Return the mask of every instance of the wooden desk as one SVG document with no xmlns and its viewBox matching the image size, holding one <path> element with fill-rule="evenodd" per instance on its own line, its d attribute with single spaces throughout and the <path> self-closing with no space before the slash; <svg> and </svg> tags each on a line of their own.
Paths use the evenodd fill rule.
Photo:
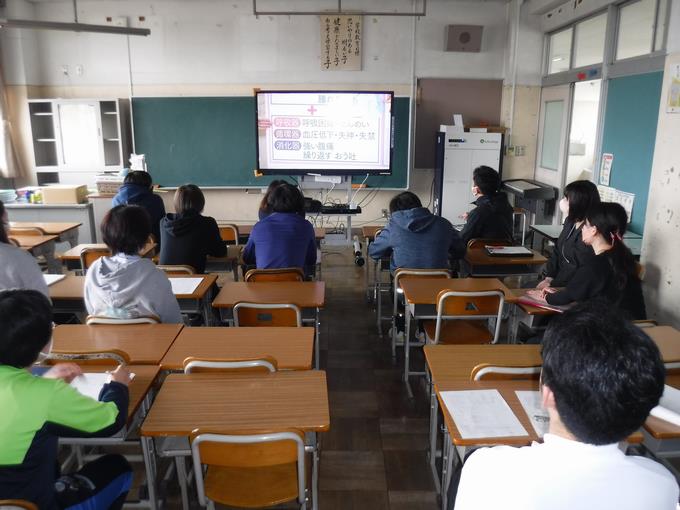
<svg viewBox="0 0 680 510">
<path fill-rule="evenodd" d="M 59 242 L 68 242 L 72 248 L 78 244 L 78 229 L 83 223 L 65 222 L 40 222 L 18 221 L 10 221 L 10 228 L 14 229 L 31 228 L 38 228 L 48 235 L 57 235 Z"/>
<path fill-rule="evenodd" d="M 307 327 L 298 328 L 286 327 L 257 328 L 253 327 L 226 328 L 222 327 L 203 327 L 201 328 L 184 328 L 180 333 L 160 363 L 163 370 L 182 370 L 185 358 L 192 357 L 207 359 L 249 359 L 265 356 L 273 356 L 277 361 L 279 369 L 300 370 L 311 370 L 314 341 L 314 329 Z"/>
<path fill-rule="evenodd" d="M 59 325 L 54 329 L 53 338 L 53 353 L 71 354 L 84 353 L 116 349 L 124 352 L 129 356 L 131 364 L 144 365 L 158 365 L 184 326 L 180 324 L 135 324 L 131 325 Z"/>
<path fill-rule="evenodd" d="M 239 302 L 249 302 L 261 304 L 267 304 L 288 303 L 297 305 L 300 309 L 310 309 L 314 311 L 314 318 L 303 318 L 303 323 L 309 323 L 313 321 L 315 329 L 315 366 L 318 370 L 320 353 L 319 344 L 319 312 L 325 305 L 325 283 L 321 281 L 306 281 L 302 282 L 226 282 L 211 305 L 219 309 L 222 320 L 233 322 L 232 307 Z"/>
<path fill-rule="evenodd" d="M 408 383 L 410 375 L 419 375 L 420 373 L 410 371 L 410 325 L 411 319 L 437 319 L 436 305 L 438 294 L 444 290 L 475 292 L 494 290 L 499 290 L 503 292 L 506 301 L 512 302 L 515 298 L 514 293 L 499 280 L 495 278 L 456 278 L 452 279 L 440 278 L 406 278 L 400 281 L 406 303 L 405 314 L 405 334 L 404 381 Z"/>
<path fill-rule="evenodd" d="M 536 251 L 531 249 L 533 256 L 529 257 L 493 257 L 487 254 L 484 248 L 477 248 L 473 249 L 468 249 L 462 262 L 465 270 L 470 276 L 493 277 L 522 276 L 538 274 L 541 266 L 547 262 L 547 258 Z"/>
<path fill-rule="evenodd" d="M 255 224 L 246 224 L 244 225 L 236 225 L 238 229 L 239 238 L 243 238 L 247 239 L 250 235 Z M 319 241 L 325 238 L 325 228 L 317 227 L 314 228 L 315 234 L 315 240 Z M 220 226 L 225 224 L 224 223 L 220 223 Z"/>
<path fill-rule="evenodd" d="M 81 269 L 80 257 L 82 250 L 91 248 L 98 249 L 109 249 L 105 244 L 97 243 L 99 244 L 80 244 L 68 250 L 60 255 L 61 260 L 66 265 L 68 270 L 76 270 Z M 156 243 L 149 242 L 140 250 L 139 255 L 142 257 L 152 257 L 156 247 Z"/>
<path fill-rule="evenodd" d="M 534 328 L 536 319 L 545 316 L 556 315 L 558 312 L 544 308 L 542 308 L 519 302 L 519 298 L 525 296 L 528 291 L 534 289 L 523 288 L 519 289 L 511 289 L 512 292 L 516 299 L 509 317 L 508 332 L 508 339 L 510 343 L 516 343 L 520 323 L 526 324 L 530 328 Z"/>
<path fill-rule="evenodd" d="M 58 238 L 56 235 L 16 235 L 12 234 L 8 237 L 18 242 L 21 248 L 29 252 L 35 257 L 43 256 L 47 262 L 48 272 L 54 274 L 61 274 L 62 270 L 61 266 L 55 258 L 55 243 Z"/>
<path fill-rule="evenodd" d="M 175 294 L 177 299 L 182 313 L 188 314 L 189 313 L 202 314 L 206 325 L 210 325 L 213 323 L 211 302 L 214 294 L 214 289 L 218 275 L 214 274 L 196 274 L 192 275 L 170 275 L 169 279 L 194 278 L 202 278 L 202 282 L 197 287 L 192 294 Z"/>
<path fill-rule="evenodd" d="M 373 301 L 377 302 L 376 312 L 377 316 L 377 328 L 379 336 L 382 336 L 382 322 L 385 320 L 391 320 L 391 316 L 382 317 L 382 291 L 389 291 L 391 284 L 382 281 L 382 273 L 389 272 L 390 260 L 390 256 L 384 257 L 377 259 L 372 259 L 368 254 L 369 245 L 375 238 L 377 231 L 384 228 L 386 225 L 366 225 L 362 227 L 362 236 L 364 239 L 364 256 L 366 261 L 365 268 L 366 298 L 369 303 Z M 373 284 L 370 283 L 370 267 L 373 266 Z"/>
<path fill-rule="evenodd" d="M 199 373 L 186 375 L 182 374 L 172 374 L 167 377 L 141 428 L 142 440 L 147 466 L 156 466 L 151 458 L 153 451 L 152 437 L 167 436 L 188 437 L 196 428 L 220 433 L 245 434 L 297 429 L 306 432 L 312 448 L 313 469 L 312 474 L 313 497 L 317 496 L 315 489 L 318 478 L 318 461 L 316 433 L 328 430 L 330 425 L 328 398 L 325 371 L 287 371 L 261 375 L 238 375 Z M 156 472 L 147 470 L 150 498 L 155 501 L 156 487 Z"/>
</svg>

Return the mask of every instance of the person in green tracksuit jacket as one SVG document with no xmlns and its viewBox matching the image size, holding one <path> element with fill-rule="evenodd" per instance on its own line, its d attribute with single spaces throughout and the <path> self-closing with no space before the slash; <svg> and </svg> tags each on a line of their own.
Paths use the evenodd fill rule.
<svg viewBox="0 0 680 510">
<path fill-rule="evenodd" d="M 22 499 L 34 503 L 40 510 L 71 509 L 116 509 L 121 508 L 130 487 L 132 475 L 130 466 L 121 455 L 105 455 L 86 465 L 74 474 L 60 475 L 57 461 L 58 438 L 66 436 L 77 437 L 109 436 L 121 429 L 126 423 L 129 397 L 127 387 L 131 374 L 123 367 L 119 367 L 111 375 L 111 381 L 102 388 L 98 401 L 81 394 L 67 383 L 81 373 L 77 365 L 68 363 L 56 365 L 40 377 L 33 375 L 29 370 L 34 363 L 49 354 L 53 327 L 51 303 L 43 294 L 34 290 L 9 290 L 0 292 L 0 421 L 0 499 Z"/>
</svg>

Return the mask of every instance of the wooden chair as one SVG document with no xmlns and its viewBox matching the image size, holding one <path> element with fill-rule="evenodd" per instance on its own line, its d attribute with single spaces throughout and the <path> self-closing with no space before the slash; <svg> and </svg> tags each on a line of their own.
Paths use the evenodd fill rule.
<svg viewBox="0 0 680 510">
<path fill-rule="evenodd" d="M 8 499 L 0 500 L 0 510 L 16 510 L 20 509 L 29 510 L 38 510 L 38 507 L 34 504 L 30 502 L 24 500 Z"/>
<path fill-rule="evenodd" d="M 261 372 L 272 373 L 277 371 L 278 367 L 276 359 L 270 356 L 262 356 L 264 357 L 249 359 L 202 359 L 191 357 L 184 359 L 184 374 L 200 372 Z"/>
<path fill-rule="evenodd" d="M 126 365 L 130 364 L 130 357 L 126 352 L 116 349 L 109 349 L 105 351 L 96 351 L 85 353 L 74 353 L 72 354 L 51 352 L 45 361 L 46 364 L 54 364 L 61 361 L 77 361 L 81 364 L 98 365 L 108 365 L 117 364 Z"/>
<path fill-rule="evenodd" d="M 293 267 L 289 268 L 263 269 L 252 269 L 246 272 L 244 279 L 245 282 L 275 282 L 304 281 L 304 271 L 300 268 Z"/>
<path fill-rule="evenodd" d="M 426 321 L 424 327 L 427 339 L 432 343 L 457 344 L 473 344 L 496 343 L 499 335 L 504 301 L 504 294 L 500 291 L 492 291 L 470 292 L 444 290 L 439 293 L 437 300 L 437 321 Z M 495 325 L 493 333 L 488 329 L 486 322 L 490 319 L 495 319 Z"/>
<path fill-rule="evenodd" d="M 46 232 L 42 229 L 38 227 L 10 227 L 9 235 L 37 236 L 41 236 L 46 235 Z"/>
<path fill-rule="evenodd" d="M 221 239 L 227 243 L 237 245 L 239 244 L 239 233 L 237 225 L 233 224 L 220 224 L 219 228 Z"/>
<path fill-rule="evenodd" d="M 248 435 L 225 435 L 195 430 L 191 438 L 191 446 L 199 503 L 212 509 L 216 503 L 232 507 L 263 508 L 287 502 L 296 501 L 301 509 L 306 510 L 306 473 L 304 435 L 301 431 L 287 431 Z"/>
<path fill-rule="evenodd" d="M 300 308 L 293 304 L 267 304 L 243 302 L 235 303 L 233 308 L 234 326 L 239 327 L 269 326 L 302 327 L 302 320 Z"/>
<path fill-rule="evenodd" d="M 478 238 L 476 239 L 470 239 L 467 244 L 467 249 L 481 249 L 488 245 L 497 246 L 511 246 L 513 245 L 512 241 L 508 240 L 498 239 L 490 239 Z"/>
<path fill-rule="evenodd" d="M 654 320 L 635 320 L 637 321 L 632 321 L 634 325 L 635 325 L 640 328 L 644 329 L 646 328 L 650 328 L 654 327 L 658 325 L 656 321 Z"/>
<path fill-rule="evenodd" d="M 159 317 L 154 315 L 134 317 L 135 318 L 116 318 L 93 315 L 88 315 L 86 319 L 86 325 L 95 325 L 99 324 L 106 325 L 118 325 L 141 324 L 158 324 L 162 322 Z"/>
<path fill-rule="evenodd" d="M 501 366 L 488 363 L 483 363 L 474 367 L 471 372 L 470 377 L 470 381 L 491 380 L 527 380 L 525 379 L 535 380 L 539 380 L 542 367 L 540 365 L 536 366 L 527 366 L 523 367 L 515 366 Z"/>
<path fill-rule="evenodd" d="M 399 283 L 403 280 L 412 278 L 433 279 L 451 279 L 450 271 L 447 269 L 422 269 L 400 268 L 394 272 L 393 299 L 392 332 L 391 338 L 392 348 L 392 357 L 396 356 L 397 332 L 396 322 L 398 314 L 398 308 L 399 294 L 403 293 Z"/>
<path fill-rule="evenodd" d="M 196 273 L 195 269 L 189 265 L 158 265 L 157 267 L 168 275 L 192 275 Z"/>
<path fill-rule="evenodd" d="M 82 273 L 85 274 L 91 265 L 98 259 L 103 256 L 111 256 L 111 251 L 107 248 L 86 248 L 81 251 L 80 255 L 81 267 Z"/>
</svg>

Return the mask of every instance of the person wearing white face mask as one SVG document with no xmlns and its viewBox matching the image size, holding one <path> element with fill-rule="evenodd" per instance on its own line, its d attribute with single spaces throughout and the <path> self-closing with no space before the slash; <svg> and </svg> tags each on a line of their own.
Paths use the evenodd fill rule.
<svg viewBox="0 0 680 510">
<path fill-rule="evenodd" d="M 559 206 L 565 220 L 562 230 L 547 264 L 543 272 L 543 278 L 539 283 L 536 289 L 541 290 L 548 287 L 564 287 L 572 277 L 578 268 L 590 261 L 595 255 L 591 246 L 587 245 L 582 242 L 581 230 L 587 213 L 592 207 L 600 203 L 600 198 L 596 185 L 589 181 L 581 180 L 570 183 L 565 187 L 564 196 L 559 202 Z"/>
<path fill-rule="evenodd" d="M 76 364 L 58 364 L 40 377 L 32 374 L 30 370 L 35 361 L 46 357 L 51 350 L 53 325 L 51 304 L 47 298 L 35 290 L 0 290 L 0 408 L 3 412 L 0 422 L 0 500 L 17 499 L 29 501 L 42 510 L 56 510 L 68 508 L 121 509 L 132 481 L 132 470 L 125 458 L 119 455 L 106 455 L 86 464 L 74 474 L 59 474 L 58 443 L 59 436 L 106 437 L 118 432 L 127 422 L 129 400 L 128 385 L 132 376 L 125 367 L 119 367 L 111 373 L 111 381 L 103 386 L 97 400 L 83 395 L 67 383 L 82 373 Z"/>
<path fill-rule="evenodd" d="M 0 200 L 0 217 L 2 220 L 2 228 L 0 228 L 0 290 L 15 289 L 33 289 L 39 291 L 49 298 L 49 291 L 41 270 L 34 257 L 26 251 L 10 243 L 9 238 L 9 219 L 4 205 Z"/>
</svg>

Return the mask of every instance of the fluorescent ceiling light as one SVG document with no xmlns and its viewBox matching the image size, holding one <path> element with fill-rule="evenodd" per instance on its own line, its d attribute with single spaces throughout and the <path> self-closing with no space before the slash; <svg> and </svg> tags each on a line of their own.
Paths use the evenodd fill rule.
<svg viewBox="0 0 680 510">
<path fill-rule="evenodd" d="M 80 32 L 103 33 L 111 34 L 132 35 L 147 36 L 151 34 L 150 29 L 144 28 L 134 28 L 105 25 L 98 25 L 78 23 L 43 21 L 12 19 L 0 19 L 0 28 L 15 28 L 34 29 L 57 30 Z"/>
<path fill-rule="evenodd" d="M 552 58 L 552 61 L 555 62 L 563 61 L 564 59 L 564 57 L 559 56 L 561 57 L 556 57 Z"/>
</svg>

